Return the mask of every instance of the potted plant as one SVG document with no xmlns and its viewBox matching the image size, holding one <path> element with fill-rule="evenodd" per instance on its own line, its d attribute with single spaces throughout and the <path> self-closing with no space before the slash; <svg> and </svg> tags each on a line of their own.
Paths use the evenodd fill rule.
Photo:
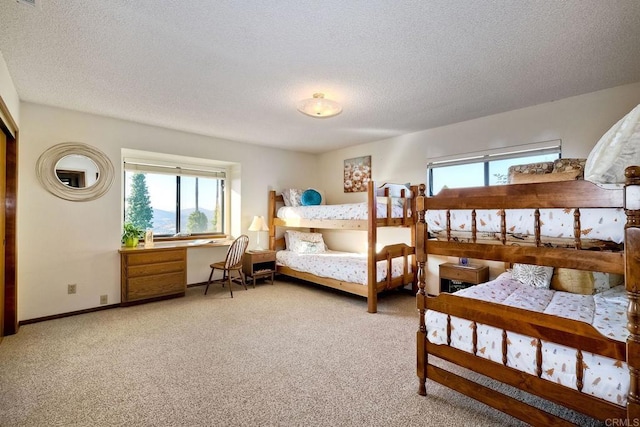
<svg viewBox="0 0 640 427">
<path fill-rule="evenodd" d="M 143 230 L 139 227 L 129 222 L 128 222 L 123 225 L 123 231 L 121 240 L 123 244 L 127 247 L 135 247 L 139 244 L 139 240 L 143 235 Z"/>
</svg>

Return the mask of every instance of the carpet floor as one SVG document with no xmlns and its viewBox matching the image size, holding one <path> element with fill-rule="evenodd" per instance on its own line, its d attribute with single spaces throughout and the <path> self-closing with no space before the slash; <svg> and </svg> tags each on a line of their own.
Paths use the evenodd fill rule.
<svg viewBox="0 0 640 427">
<path fill-rule="evenodd" d="M 227 289 L 213 285 L 205 297 L 202 287 L 188 288 L 186 297 L 135 306 L 117 308 L 21 326 L 17 335 L 5 337 L 0 346 L 0 426 L 412 426 L 515 426 L 524 425 L 517 420 L 429 380 L 427 397 L 417 395 L 418 382 L 415 371 L 415 335 L 418 323 L 414 296 L 399 291 L 380 296 L 378 314 L 368 314 L 365 299 L 300 282 L 276 280 L 274 286 L 264 281 L 246 291 L 237 287 L 231 300 Z M 573 421 L 582 425 L 600 425 L 578 417 Z"/>
</svg>

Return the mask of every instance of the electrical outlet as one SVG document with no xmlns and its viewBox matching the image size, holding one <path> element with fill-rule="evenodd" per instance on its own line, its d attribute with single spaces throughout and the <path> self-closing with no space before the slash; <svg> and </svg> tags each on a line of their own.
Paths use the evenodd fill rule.
<svg viewBox="0 0 640 427">
<path fill-rule="evenodd" d="M 68 284 L 68 294 L 76 294 L 76 289 L 77 285 L 75 284 Z"/>
<path fill-rule="evenodd" d="M 100 303 L 101 305 L 109 303 L 108 302 L 108 295 L 101 295 L 100 298 Z"/>
</svg>

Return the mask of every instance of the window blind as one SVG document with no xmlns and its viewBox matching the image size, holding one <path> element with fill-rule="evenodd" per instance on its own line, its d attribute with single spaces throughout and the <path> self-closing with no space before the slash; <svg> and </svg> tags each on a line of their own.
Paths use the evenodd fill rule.
<svg viewBox="0 0 640 427">
<path fill-rule="evenodd" d="M 428 163 L 428 168 L 434 168 L 485 162 L 523 157 L 528 156 L 552 154 L 561 153 L 561 140 L 548 141 L 509 147 L 493 150 L 489 150 L 481 152 L 473 152 L 462 155 L 441 157 L 433 160 Z"/>
<path fill-rule="evenodd" d="M 219 168 L 210 167 L 202 165 L 174 164 L 164 164 L 158 161 L 151 161 L 140 159 L 124 158 L 124 170 L 143 173 L 151 173 L 164 174 L 177 176 L 205 177 L 222 179 L 226 178 L 226 170 Z"/>
</svg>

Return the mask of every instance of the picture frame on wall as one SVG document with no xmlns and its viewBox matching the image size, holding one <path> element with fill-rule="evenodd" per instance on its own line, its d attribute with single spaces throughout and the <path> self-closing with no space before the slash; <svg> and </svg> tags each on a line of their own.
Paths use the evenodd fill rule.
<svg viewBox="0 0 640 427">
<path fill-rule="evenodd" d="M 363 192 L 367 191 L 369 181 L 371 180 L 371 155 L 354 158 L 344 160 L 344 193 L 359 192 Z"/>
</svg>

